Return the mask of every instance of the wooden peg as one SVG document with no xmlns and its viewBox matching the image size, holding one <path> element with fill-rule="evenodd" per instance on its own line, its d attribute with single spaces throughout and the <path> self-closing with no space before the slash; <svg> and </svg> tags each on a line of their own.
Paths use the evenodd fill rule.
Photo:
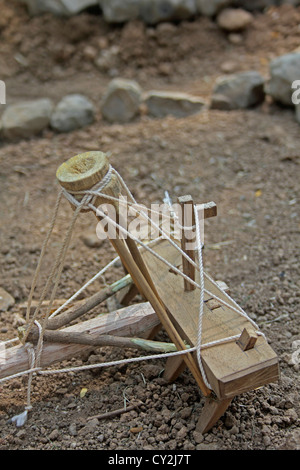
<svg viewBox="0 0 300 470">
<path fill-rule="evenodd" d="M 248 329 L 244 328 L 241 335 L 238 340 L 237 343 L 241 348 L 244 351 L 246 351 L 253 348 L 256 342 L 258 337 L 255 331 L 251 329 L 247 328 Z"/>
<path fill-rule="evenodd" d="M 184 252 L 195 262 L 195 250 L 190 246 L 195 244 L 195 230 L 191 227 L 195 227 L 195 221 L 193 200 L 190 195 L 186 195 L 178 198 L 178 202 L 181 207 L 181 224 L 183 228 L 181 236 L 181 247 Z M 183 273 L 187 276 L 194 281 L 195 279 L 195 267 L 182 255 Z M 186 279 L 184 279 L 184 291 L 191 291 L 195 289 L 195 286 Z"/>
</svg>

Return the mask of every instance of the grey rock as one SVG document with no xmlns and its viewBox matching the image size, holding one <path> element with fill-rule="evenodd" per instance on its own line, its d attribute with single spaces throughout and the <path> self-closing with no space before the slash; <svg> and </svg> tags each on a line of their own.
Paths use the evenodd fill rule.
<svg viewBox="0 0 300 470">
<path fill-rule="evenodd" d="M 145 101 L 149 114 L 155 117 L 163 117 L 168 115 L 172 115 L 179 118 L 198 113 L 203 110 L 205 103 L 202 99 L 185 93 L 175 92 L 151 91 L 146 94 Z"/>
<path fill-rule="evenodd" d="M 141 100 L 141 90 L 139 85 L 135 81 L 119 78 L 115 78 L 110 82 L 101 102 L 101 110 L 103 118 L 111 122 L 127 122 L 134 118 L 139 112 Z"/>
<path fill-rule="evenodd" d="M 44 99 L 39 99 L 31 101 L 14 104 L 7 107 L 3 113 L 1 120 L 1 132 L 4 138 L 12 140 L 22 138 L 28 138 L 38 134 L 43 130 L 48 127 L 50 120 L 51 113 L 53 109 L 53 104 L 51 100 L 46 98 Z"/>
<path fill-rule="evenodd" d="M 99 0 L 22 0 L 27 6 L 28 10 L 31 15 L 37 15 L 45 13 L 51 13 L 57 16 L 71 16 L 76 14 L 88 7 L 100 4 L 99 3 Z"/>
<path fill-rule="evenodd" d="M 0 287 L 0 311 L 5 311 L 9 309 L 10 307 L 14 305 L 15 301 L 15 300 L 7 291 Z"/>
<path fill-rule="evenodd" d="M 300 52 L 295 52 L 280 56 L 271 61 L 270 66 L 270 79 L 266 87 L 266 92 L 274 98 L 274 100 L 288 106 L 293 106 L 292 95 L 294 91 L 292 88 L 292 83 L 296 80 L 300 80 Z"/>
<path fill-rule="evenodd" d="M 84 127 L 90 124 L 94 121 L 94 107 L 91 101 L 83 95 L 77 94 L 71 94 L 65 96 L 57 105 L 51 117 L 51 127 L 58 132 L 69 132 L 76 129 Z"/>
<path fill-rule="evenodd" d="M 140 15 L 144 22 L 148 24 L 156 24 L 163 21 L 184 20 L 191 18 L 197 13 L 197 8 L 195 0 L 142 0 L 141 5 L 140 11 Z"/>
<path fill-rule="evenodd" d="M 299 3 L 298 0 L 235 0 L 232 2 L 234 6 L 236 6 L 244 8 L 250 11 L 256 11 L 263 10 L 273 5 L 277 6 L 284 3 L 289 4 L 296 5 Z"/>
<path fill-rule="evenodd" d="M 264 99 L 264 79 L 257 71 L 247 71 L 224 77 L 220 77 L 216 82 L 213 92 L 211 102 L 211 109 L 224 109 L 228 110 L 248 108 L 260 104 Z"/>
<path fill-rule="evenodd" d="M 110 23 L 121 23 L 139 18 L 141 18 L 146 24 L 156 24 L 162 21 L 183 20 L 190 18 L 197 13 L 196 0 L 100 0 L 100 4 L 102 9 L 105 20 Z"/>
<path fill-rule="evenodd" d="M 100 0 L 100 5 L 102 9 L 103 15 L 105 20 L 110 23 L 122 23 L 127 21 L 136 19 L 139 17 L 140 9 L 140 0 Z"/>
<path fill-rule="evenodd" d="M 217 14 L 222 8 L 229 6 L 232 4 L 232 0 L 196 0 L 196 4 L 198 12 L 203 15 L 208 16 L 213 16 Z"/>
</svg>

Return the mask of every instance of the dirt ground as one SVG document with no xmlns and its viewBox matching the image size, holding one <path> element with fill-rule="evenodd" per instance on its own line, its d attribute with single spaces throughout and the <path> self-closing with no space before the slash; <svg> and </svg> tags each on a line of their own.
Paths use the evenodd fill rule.
<svg viewBox="0 0 300 470">
<path fill-rule="evenodd" d="M 96 122 L 88 127 L 68 134 L 56 134 L 48 129 L 40 136 L 24 142 L 0 142 L 1 180 L 0 207 L 1 237 L 0 256 L 1 286 L 15 298 L 15 306 L 0 314 L 0 340 L 15 338 L 17 326 L 22 323 L 19 305 L 27 300 L 32 278 L 58 192 L 55 174 L 57 167 L 68 158 L 84 151 L 97 149 L 110 152 L 112 165 L 121 173 L 137 200 L 147 205 L 162 201 L 166 189 L 174 200 L 180 195 L 191 194 L 196 202 L 216 201 L 219 217 L 206 221 L 204 257 L 207 273 L 228 283 L 233 297 L 259 325 L 280 359 L 281 381 L 236 397 L 224 415 L 212 430 L 203 436 L 194 431 L 204 400 L 190 372 L 186 370 L 173 384 L 167 384 L 161 377 L 165 362 L 161 360 L 75 373 L 34 377 L 32 384 L 32 410 L 25 425 L 18 428 L 8 420 L 22 412 L 26 403 L 27 377 L 19 378 L 0 384 L 0 449 L 81 450 L 266 450 L 295 450 L 300 448 L 299 365 L 291 364 L 292 342 L 299 339 L 299 162 L 299 125 L 295 120 L 293 109 L 281 108 L 268 98 L 261 106 L 252 110 L 226 112 L 210 110 L 182 119 L 150 119 L 146 114 L 127 124 L 106 124 L 98 112 Z M 214 22 L 205 18 L 179 24 L 147 27 L 138 22 L 116 27 L 106 25 L 95 11 L 82 14 L 75 18 L 61 19 L 47 15 L 31 19 L 20 4 L 0 0 L 0 78 L 6 82 L 8 103 L 46 96 L 56 101 L 69 92 L 80 92 L 90 97 L 97 107 L 108 81 L 116 75 L 137 80 L 144 90 L 165 89 L 190 92 L 209 100 L 215 79 L 228 68 L 232 71 L 256 69 L 268 77 L 269 59 L 298 48 L 300 38 L 300 9 L 285 6 L 256 15 L 254 23 L 242 36 L 239 44 L 232 44 Z M 83 243 L 82 234 L 95 233 L 96 221 L 84 213 L 79 219 L 70 247 L 57 294 L 58 298 L 67 298 L 116 255 L 108 243 L 92 248 Z M 49 266 L 70 221 L 71 211 L 67 202 L 63 202 L 38 285 L 40 290 L 49 272 Z M 106 361 L 132 356 L 132 352 L 102 348 L 85 357 L 78 357 L 54 366 L 61 367 L 88 364 L 96 358 Z M 137 409 L 108 420 L 87 420 L 88 417 L 123 407 L 125 398 L 129 401 L 141 400 L 143 404 Z M 112 46 L 118 47 L 115 61 L 106 71 L 94 65 L 95 53 Z M 116 266 L 104 278 L 109 283 L 121 276 L 122 269 Z M 92 294 L 104 285 L 101 279 L 88 289 L 86 295 Z M 80 392 L 84 388 L 88 389 L 83 397 Z"/>
</svg>

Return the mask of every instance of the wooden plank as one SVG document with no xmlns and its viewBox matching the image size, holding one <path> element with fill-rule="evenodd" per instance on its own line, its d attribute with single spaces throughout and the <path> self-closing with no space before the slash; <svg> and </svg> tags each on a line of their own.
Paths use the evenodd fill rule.
<svg viewBox="0 0 300 470">
<path fill-rule="evenodd" d="M 148 302 L 141 304 L 136 304 L 107 314 L 103 314 L 91 319 L 63 329 L 62 332 L 85 332 L 89 334 L 92 339 L 102 334 L 107 334 L 123 336 L 132 336 L 137 335 L 142 336 L 143 331 L 146 336 L 148 331 L 160 324 L 156 314 Z M 41 356 L 41 367 L 46 367 L 56 362 L 68 359 L 81 354 L 94 348 L 88 345 L 77 344 L 49 343 L 45 342 Z M 22 345 L 0 350 L 0 379 L 24 371 L 28 369 L 28 353 Z"/>
<path fill-rule="evenodd" d="M 259 336 L 255 345 L 251 350 L 244 351 L 234 342 L 223 344 L 202 350 L 201 355 L 205 372 L 212 387 L 218 398 L 224 399 L 271 382 L 277 381 L 279 376 L 278 363 L 278 357 L 264 338 Z M 145 251 L 143 255 L 160 297 L 167 309 L 174 324 L 184 339 L 192 346 L 197 344 L 199 305 L 200 290 L 185 292 L 182 286 L 182 277 L 150 253 Z M 210 309 L 205 301 L 204 306 L 202 344 L 242 333 L 244 328 L 253 328 L 251 323 L 246 318 L 224 305 Z M 163 240 L 154 246 L 155 251 L 176 266 L 180 265 L 181 255 L 167 240 Z M 233 302 L 226 296 L 222 290 L 207 279 L 205 279 L 205 288 L 212 293 L 234 306 Z M 204 299 L 208 301 L 210 297 L 206 294 Z"/>
</svg>

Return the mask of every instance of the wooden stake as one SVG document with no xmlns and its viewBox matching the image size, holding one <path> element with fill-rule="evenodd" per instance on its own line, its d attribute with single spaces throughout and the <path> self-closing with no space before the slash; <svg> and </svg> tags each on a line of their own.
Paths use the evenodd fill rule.
<svg viewBox="0 0 300 470">
<path fill-rule="evenodd" d="M 101 303 L 106 300 L 120 290 L 132 284 L 132 280 L 130 275 L 126 275 L 126 276 L 104 289 L 96 293 L 87 299 L 83 299 L 67 310 L 48 320 L 46 329 L 50 330 L 55 330 L 60 328 L 70 323 Z"/>
<path fill-rule="evenodd" d="M 119 409 L 106 412 L 107 413 L 100 414 L 93 416 L 87 418 L 87 421 L 89 421 L 93 419 L 99 419 L 97 420 L 113 418 L 121 414 L 129 412 L 137 408 L 143 404 L 142 402 L 138 402 L 138 403 L 130 405 L 126 407 Z"/>
<path fill-rule="evenodd" d="M 44 341 L 52 343 L 79 344 L 97 347 L 109 346 L 114 347 L 139 349 L 140 350 L 150 352 L 165 353 L 176 352 L 177 350 L 174 344 L 170 343 L 148 340 L 143 338 L 133 337 L 134 338 L 103 334 L 91 336 L 88 332 L 66 331 L 57 331 L 45 330 L 43 337 Z M 28 341 L 35 343 L 38 341 L 39 335 L 37 327 L 36 327 L 28 334 Z M 19 331 L 21 338 L 23 333 L 23 327 L 19 327 Z"/>
<path fill-rule="evenodd" d="M 249 328 L 244 328 L 240 337 L 237 342 L 237 343 L 241 348 L 244 351 L 246 351 L 253 348 L 258 338 L 258 337 L 255 331 Z"/>
<path fill-rule="evenodd" d="M 195 221 L 193 200 L 190 195 L 186 195 L 178 198 L 178 203 L 180 204 L 182 213 L 181 224 L 183 227 L 181 238 L 181 247 L 184 252 L 195 262 L 195 249 L 187 246 L 189 245 L 195 244 L 195 235 L 193 235 L 193 228 L 195 225 Z M 191 279 L 195 282 L 195 268 L 183 255 L 182 257 L 183 273 L 187 275 Z M 195 289 L 195 286 L 188 281 L 189 280 L 184 279 L 184 291 L 191 291 Z"/>
</svg>

